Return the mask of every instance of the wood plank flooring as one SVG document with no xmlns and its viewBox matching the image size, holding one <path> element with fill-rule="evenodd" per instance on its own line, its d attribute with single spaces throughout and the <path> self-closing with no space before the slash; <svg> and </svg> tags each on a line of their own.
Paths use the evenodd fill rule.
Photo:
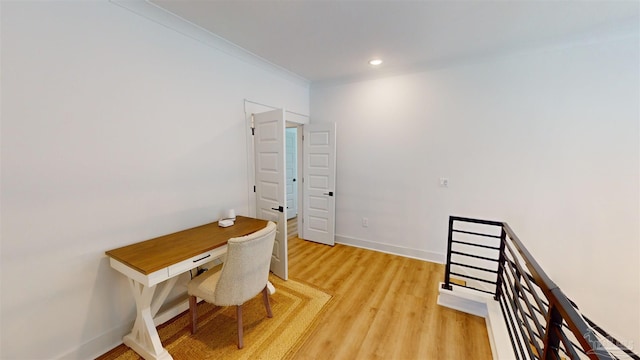
<svg viewBox="0 0 640 360">
<path fill-rule="evenodd" d="M 298 236 L 298 218 L 297 216 L 292 218 L 287 221 L 287 235 L 288 239 L 294 238 Z"/>
<path fill-rule="evenodd" d="M 289 242 L 289 277 L 304 281 L 328 292 L 334 296 L 327 311 L 319 320 L 318 326 L 295 354 L 295 359 L 479 359 L 491 359 L 491 351 L 484 319 L 437 305 L 438 283 L 445 277 L 443 265 L 337 244 L 333 247 L 293 238 Z"/>
</svg>

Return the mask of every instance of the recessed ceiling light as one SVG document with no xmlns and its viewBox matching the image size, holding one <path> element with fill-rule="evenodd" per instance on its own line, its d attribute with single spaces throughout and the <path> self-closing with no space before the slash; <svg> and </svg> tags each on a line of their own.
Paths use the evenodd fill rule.
<svg viewBox="0 0 640 360">
<path fill-rule="evenodd" d="M 382 64 L 384 62 L 380 59 L 373 59 L 369 61 L 369 64 L 373 66 L 377 66 Z"/>
</svg>

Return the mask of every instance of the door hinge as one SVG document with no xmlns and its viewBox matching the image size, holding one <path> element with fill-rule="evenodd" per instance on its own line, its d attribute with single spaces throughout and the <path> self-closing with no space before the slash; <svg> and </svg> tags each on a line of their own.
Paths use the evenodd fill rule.
<svg viewBox="0 0 640 360">
<path fill-rule="evenodd" d="M 251 115 L 251 128 L 252 136 L 256 135 L 255 134 L 255 120 L 253 112 Z"/>
<path fill-rule="evenodd" d="M 256 191 L 256 187 L 254 184 L 253 189 L 254 194 Z"/>
</svg>

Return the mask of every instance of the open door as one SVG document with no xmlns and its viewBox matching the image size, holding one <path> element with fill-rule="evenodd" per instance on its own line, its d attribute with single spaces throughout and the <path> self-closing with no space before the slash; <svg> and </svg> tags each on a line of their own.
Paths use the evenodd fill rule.
<svg viewBox="0 0 640 360">
<path fill-rule="evenodd" d="M 297 152 L 298 131 L 297 127 L 292 127 L 286 129 L 286 188 L 287 210 L 287 220 L 291 219 L 297 216 L 298 212 L 298 183 L 297 179 L 298 175 L 298 150 Z"/>
<path fill-rule="evenodd" d="M 285 127 L 284 110 L 280 109 L 262 113 L 254 114 L 254 134 L 256 201 L 256 218 L 273 221 L 277 224 L 276 236 L 271 263 L 271 271 L 277 276 L 285 280 L 288 278 L 287 251 L 287 228 L 285 182 L 286 169 L 285 154 Z"/>
<path fill-rule="evenodd" d="M 320 123 L 318 124 L 305 124 L 303 142 L 303 215 L 302 234 L 304 239 L 333 246 L 335 242 L 335 182 L 336 164 L 335 160 L 336 152 L 336 123 Z"/>
</svg>

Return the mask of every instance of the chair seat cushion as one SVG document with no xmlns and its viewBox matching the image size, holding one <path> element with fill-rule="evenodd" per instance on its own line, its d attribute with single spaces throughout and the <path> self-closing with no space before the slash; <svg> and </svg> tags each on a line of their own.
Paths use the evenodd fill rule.
<svg viewBox="0 0 640 360">
<path fill-rule="evenodd" d="M 187 288 L 188 294 L 192 296 L 196 296 L 204 300 L 209 303 L 214 303 L 214 296 L 217 284 L 220 277 L 221 271 L 213 271 L 209 270 L 197 276 L 189 282 Z"/>
</svg>

